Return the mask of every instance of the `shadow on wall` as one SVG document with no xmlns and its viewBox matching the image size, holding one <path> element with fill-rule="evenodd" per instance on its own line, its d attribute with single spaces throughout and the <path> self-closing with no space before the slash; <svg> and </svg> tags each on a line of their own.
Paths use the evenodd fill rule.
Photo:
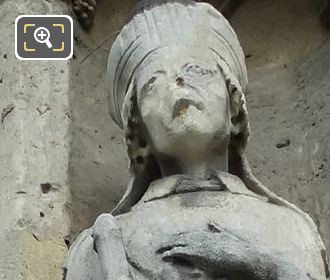
<svg viewBox="0 0 330 280">
<path fill-rule="evenodd" d="M 70 84 L 71 130 L 70 166 L 69 173 L 71 192 L 72 230 L 72 237 L 92 224 L 99 213 L 110 212 L 121 197 L 129 178 L 127 169 L 128 163 L 125 148 L 122 142 L 122 132 L 113 122 L 109 115 L 105 87 L 105 75 L 108 53 L 115 36 L 108 37 L 122 28 L 128 15 L 135 4 L 134 0 L 114 1 L 98 1 L 97 14 L 93 28 L 86 34 L 75 21 L 74 48 L 74 55 L 71 70 Z M 94 52 L 92 51 L 103 41 L 105 42 Z"/>
<path fill-rule="evenodd" d="M 330 113 L 330 107 L 323 104 L 330 104 L 330 93 L 329 70 L 324 61 L 330 61 L 330 43 L 320 25 L 315 2 L 310 0 L 275 1 L 259 0 L 245 0 L 231 19 L 246 54 L 250 81 L 248 100 L 248 105 L 251 118 L 252 134 L 249 149 L 249 159 L 258 178 L 276 193 L 291 201 L 312 215 L 318 225 L 329 251 L 330 247 L 329 235 L 330 224 L 327 218 L 330 214 L 330 191 L 326 189 L 330 182 L 330 163 L 328 142 L 330 130 L 329 124 L 325 121 Z M 107 56 L 115 36 L 106 40 L 108 35 L 120 30 L 137 1 L 133 0 L 115 1 L 99 0 L 94 25 L 90 32 L 83 32 L 76 22 L 75 35 L 75 55 L 71 70 L 71 134 L 70 181 L 72 197 L 72 237 L 92 224 L 100 213 L 110 211 L 122 196 L 128 182 L 128 164 L 125 148 L 122 142 L 122 133 L 109 117 L 105 89 L 105 75 Z M 96 51 L 92 53 L 104 39 L 105 41 Z"/>
<path fill-rule="evenodd" d="M 254 172 L 261 181 L 274 192 L 292 202 L 312 216 L 320 231 L 328 251 L 330 253 L 330 224 L 329 220 L 330 210 L 330 148 L 329 144 L 330 128 L 329 116 L 330 112 L 330 67 L 330 34 L 321 27 L 317 10 L 317 1 L 305 0 L 297 0 L 257 1 L 247 0 L 237 11 L 232 20 L 233 27 L 237 32 L 246 55 L 249 77 L 249 84 L 247 100 L 250 116 L 252 133 L 248 149 L 249 159 Z"/>
</svg>

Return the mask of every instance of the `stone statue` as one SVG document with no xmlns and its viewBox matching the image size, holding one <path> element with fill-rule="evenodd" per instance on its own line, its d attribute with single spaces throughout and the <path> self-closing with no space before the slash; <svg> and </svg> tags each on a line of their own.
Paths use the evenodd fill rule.
<svg viewBox="0 0 330 280">
<path fill-rule="evenodd" d="M 111 115 L 117 124 L 124 129 L 130 164 L 131 180 L 125 195 L 111 214 L 104 214 L 98 217 L 93 227 L 84 231 L 71 247 L 64 269 L 64 280 L 110 280 L 147 279 L 180 280 L 184 279 L 261 280 L 325 280 L 329 275 L 325 249 L 315 225 L 309 216 L 293 205 L 271 192 L 256 179 L 251 172 L 245 153 L 249 132 L 249 123 L 245 97 L 247 77 L 244 55 L 235 33 L 227 21 L 218 11 L 208 4 L 186 0 L 150 1 L 138 7 L 135 14 L 122 30 L 112 47 L 108 62 L 109 100 Z"/>
</svg>

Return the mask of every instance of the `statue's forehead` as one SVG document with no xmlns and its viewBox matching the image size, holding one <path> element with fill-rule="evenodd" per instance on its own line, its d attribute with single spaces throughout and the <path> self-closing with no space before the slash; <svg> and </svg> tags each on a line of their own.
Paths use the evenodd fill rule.
<svg viewBox="0 0 330 280">
<path fill-rule="evenodd" d="M 192 55 L 183 54 L 175 53 L 168 53 L 164 55 L 160 53 L 154 55 L 147 60 L 139 67 L 139 71 L 136 71 L 136 77 L 138 85 L 142 86 L 147 83 L 152 78 L 159 75 L 164 75 L 170 78 L 174 78 L 180 75 L 191 75 L 198 74 L 205 75 L 209 74 L 213 75 L 220 71 L 219 66 L 215 58 L 211 56 L 205 56 L 199 57 Z"/>
</svg>

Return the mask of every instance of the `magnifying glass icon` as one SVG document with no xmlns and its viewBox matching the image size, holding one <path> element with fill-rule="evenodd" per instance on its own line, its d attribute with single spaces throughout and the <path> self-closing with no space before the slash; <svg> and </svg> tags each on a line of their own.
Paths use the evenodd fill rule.
<svg viewBox="0 0 330 280">
<path fill-rule="evenodd" d="M 49 49 L 53 47 L 49 39 L 50 37 L 50 33 L 48 29 L 44 27 L 40 27 L 36 29 L 34 33 L 34 39 L 39 43 L 45 43 Z"/>
</svg>

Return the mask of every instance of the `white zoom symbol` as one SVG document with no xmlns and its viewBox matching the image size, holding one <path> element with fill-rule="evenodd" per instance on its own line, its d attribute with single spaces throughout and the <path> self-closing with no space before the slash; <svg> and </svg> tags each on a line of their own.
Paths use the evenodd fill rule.
<svg viewBox="0 0 330 280">
<path fill-rule="evenodd" d="M 36 29 L 34 33 L 34 39 L 39 43 L 45 43 L 49 49 L 53 47 L 49 39 L 50 37 L 50 33 L 48 29 L 44 27 L 40 27 Z"/>
</svg>

